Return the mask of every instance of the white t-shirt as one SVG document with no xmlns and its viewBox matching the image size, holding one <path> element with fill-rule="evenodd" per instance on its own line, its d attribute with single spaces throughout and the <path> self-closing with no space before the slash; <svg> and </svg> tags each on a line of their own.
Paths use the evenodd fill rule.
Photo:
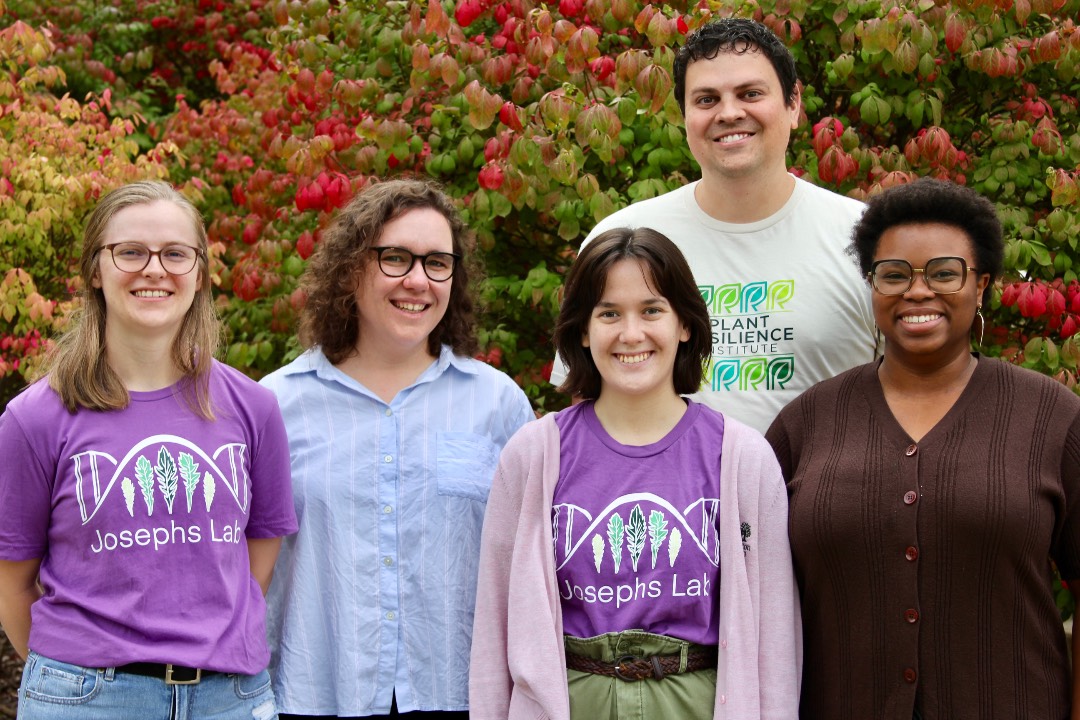
<svg viewBox="0 0 1080 720">
<path fill-rule="evenodd" d="M 650 227 L 668 236 L 683 251 L 709 308 L 713 327 L 713 355 L 702 390 L 693 397 L 764 432 L 781 409 L 810 386 L 874 358 L 875 334 L 868 285 L 861 276 L 855 257 L 847 252 L 852 229 L 865 205 L 797 178 L 790 200 L 772 216 L 754 223 L 735 224 L 718 221 L 701 210 L 694 197 L 694 183 L 623 209 L 599 222 L 584 243 L 607 230 L 619 227 Z M 565 367 L 557 357 L 550 381 L 558 386 L 566 377 Z"/>
</svg>

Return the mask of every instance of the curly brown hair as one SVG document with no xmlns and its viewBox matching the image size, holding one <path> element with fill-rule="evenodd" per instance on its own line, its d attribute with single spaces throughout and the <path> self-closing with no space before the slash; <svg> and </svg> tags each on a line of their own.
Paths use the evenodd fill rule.
<svg viewBox="0 0 1080 720">
<path fill-rule="evenodd" d="M 479 270 L 470 252 L 475 244 L 473 234 L 465 225 L 451 199 L 436 183 L 425 179 L 406 178 L 377 182 L 367 187 L 337 214 L 323 233 L 300 282 L 307 298 L 299 323 L 299 340 L 306 349 L 317 345 L 330 362 L 336 364 L 355 354 L 359 339 L 359 321 L 356 295 L 358 278 L 368 264 L 375 261 L 370 249 L 377 245 L 385 225 L 412 210 L 430 208 L 440 213 L 450 225 L 454 253 L 463 256 L 454 272 L 446 314 L 428 337 L 428 353 L 438 357 L 442 344 L 448 345 L 456 355 L 471 356 L 478 351 L 474 317 L 473 283 L 478 281 Z"/>
</svg>

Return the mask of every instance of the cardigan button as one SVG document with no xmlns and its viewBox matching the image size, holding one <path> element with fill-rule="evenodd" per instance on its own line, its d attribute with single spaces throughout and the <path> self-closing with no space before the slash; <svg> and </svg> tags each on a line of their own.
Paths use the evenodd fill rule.
<svg viewBox="0 0 1080 720">
<path fill-rule="evenodd" d="M 917 444 L 911 444 L 906 448 L 905 453 L 906 456 L 910 457 L 916 454 L 918 450 Z"/>
<path fill-rule="evenodd" d="M 905 621 L 912 624 L 917 622 L 919 618 L 919 614 L 917 610 L 913 609 L 909 609 L 904 612 Z"/>
<path fill-rule="evenodd" d="M 911 561 L 915 561 L 918 557 L 919 552 L 916 546 L 908 546 L 905 551 L 905 556 L 906 560 Z"/>
<path fill-rule="evenodd" d="M 903 495 L 903 502 L 908 505 L 911 505 L 915 503 L 917 499 L 917 494 L 913 491 L 909 491 Z"/>
<path fill-rule="evenodd" d="M 903 672 L 903 676 L 904 680 L 908 683 L 913 683 L 917 680 L 917 675 L 916 671 L 912 668 L 906 668 Z"/>
</svg>

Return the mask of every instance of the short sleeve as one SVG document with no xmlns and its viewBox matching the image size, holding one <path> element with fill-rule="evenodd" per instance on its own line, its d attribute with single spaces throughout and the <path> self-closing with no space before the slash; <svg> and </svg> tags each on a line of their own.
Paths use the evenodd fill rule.
<svg viewBox="0 0 1080 720">
<path fill-rule="evenodd" d="M 21 561 L 42 558 L 47 550 L 53 481 L 56 467 L 49 467 L 48 459 L 40 457 L 40 451 L 34 449 L 29 437 L 11 405 L 0 417 L 0 458 L 4 459 L 0 467 L 0 506 L 3 510 L 0 522 L 0 560 Z"/>
<path fill-rule="evenodd" d="M 258 431 L 254 453 L 250 464 L 252 495 L 251 510 L 245 536 L 254 539 L 281 537 L 298 531 L 298 526 L 292 494 L 289 445 L 284 422 L 277 402 L 270 393 L 265 393 L 268 398 L 265 421 Z"/>
</svg>

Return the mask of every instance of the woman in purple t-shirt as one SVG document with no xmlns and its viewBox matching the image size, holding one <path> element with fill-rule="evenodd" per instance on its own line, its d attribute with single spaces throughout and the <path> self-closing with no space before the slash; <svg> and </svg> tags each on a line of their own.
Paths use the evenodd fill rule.
<svg viewBox="0 0 1080 720">
<path fill-rule="evenodd" d="M 272 393 L 213 359 L 220 330 L 212 305 L 205 229 L 199 213 L 187 199 L 163 182 L 136 182 L 107 194 L 87 220 L 80 266 L 82 310 L 48 359 L 48 374 L 10 402 L 0 420 L 0 622 L 25 663 L 17 714 L 24 720 L 119 720 L 182 716 L 226 720 L 277 717 L 269 679 L 264 597 L 282 536 L 296 531 L 284 424 Z"/>
<path fill-rule="evenodd" d="M 665 236 L 648 229 L 615 229 L 602 234 L 584 248 L 568 274 L 554 342 L 569 371 L 563 388 L 585 401 L 525 426 L 511 439 L 501 457 L 485 517 L 470 680 L 472 720 L 519 718 L 792 718 L 798 712 L 799 618 L 786 531 L 786 496 L 778 465 L 760 433 L 682 396 L 698 391 L 712 347 L 709 312 L 683 256 Z"/>
</svg>

